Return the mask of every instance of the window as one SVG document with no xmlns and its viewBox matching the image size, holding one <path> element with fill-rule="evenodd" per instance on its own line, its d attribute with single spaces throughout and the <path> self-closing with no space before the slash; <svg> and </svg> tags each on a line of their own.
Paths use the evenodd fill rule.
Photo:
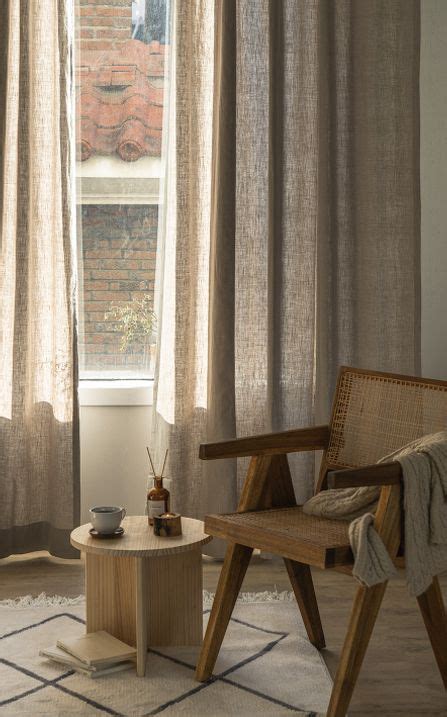
<svg viewBox="0 0 447 717">
<path fill-rule="evenodd" d="M 77 0 L 76 108 L 77 124 L 77 181 L 79 272 L 79 350 L 81 378 L 152 378 L 156 335 L 153 307 L 159 210 L 160 179 L 163 173 L 162 148 L 163 114 L 169 51 L 168 28 L 168 0 Z"/>
</svg>

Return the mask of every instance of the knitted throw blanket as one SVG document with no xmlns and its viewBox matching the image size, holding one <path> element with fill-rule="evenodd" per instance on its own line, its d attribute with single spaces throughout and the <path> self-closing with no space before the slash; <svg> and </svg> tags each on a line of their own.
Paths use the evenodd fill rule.
<svg viewBox="0 0 447 717">
<path fill-rule="evenodd" d="M 407 585 L 411 595 L 418 596 L 428 588 L 434 576 L 447 569 L 447 430 L 421 438 L 383 458 L 378 462 L 397 461 L 402 465 L 404 488 L 405 556 Z M 350 520 L 349 537 L 355 560 L 353 570 L 354 576 L 363 584 L 371 586 L 389 579 L 395 572 L 395 567 L 380 537 L 374 528 L 373 523 L 380 487 L 320 491 L 303 506 L 303 511 L 309 514 L 335 519 Z"/>
</svg>

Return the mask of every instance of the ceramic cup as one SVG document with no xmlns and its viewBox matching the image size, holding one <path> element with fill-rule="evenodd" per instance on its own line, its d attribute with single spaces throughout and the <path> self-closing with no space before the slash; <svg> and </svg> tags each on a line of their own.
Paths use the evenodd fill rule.
<svg viewBox="0 0 447 717">
<path fill-rule="evenodd" d="M 90 509 L 91 522 L 94 529 L 99 533 L 106 534 L 113 533 L 120 525 L 126 514 L 126 509 L 121 507 L 113 506 L 97 506 Z"/>
</svg>

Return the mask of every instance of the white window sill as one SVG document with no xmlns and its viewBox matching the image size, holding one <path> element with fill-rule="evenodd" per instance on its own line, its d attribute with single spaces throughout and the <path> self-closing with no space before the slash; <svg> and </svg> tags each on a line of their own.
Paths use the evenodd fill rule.
<svg viewBox="0 0 447 717">
<path fill-rule="evenodd" d="M 79 383 L 79 400 L 80 406 L 148 406 L 152 405 L 153 399 L 153 380 L 148 379 L 144 380 L 83 380 L 81 379 Z"/>
</svg>

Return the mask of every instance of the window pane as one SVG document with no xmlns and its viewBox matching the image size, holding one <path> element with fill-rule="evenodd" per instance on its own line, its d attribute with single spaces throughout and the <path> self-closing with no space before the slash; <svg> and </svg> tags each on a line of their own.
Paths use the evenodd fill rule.
<svg viewBox="0 0 447 717">
<path fill-rule="evenodd" d="M 79 348 L 81 377 L 152 377 L 156 334 L 153 305 L 159 209 L 159 190 L 163 167 L 161 154 L 164 104 L 169 48 L 167 32 L 168 0 L 77 0 L 77 90 L 76 101 L 77 123 L 77 178 L 79 269 Z"/>
</svg>

